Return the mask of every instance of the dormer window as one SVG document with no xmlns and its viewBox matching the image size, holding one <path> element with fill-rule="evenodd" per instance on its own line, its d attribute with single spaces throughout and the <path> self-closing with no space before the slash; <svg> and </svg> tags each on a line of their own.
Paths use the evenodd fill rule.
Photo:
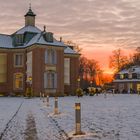
<svg viewBox="0 0 140 140">
<path fill-rule="evenodd" d="M 15 37 L 15 45 L 22 45 L 24 43 L 24 39 L 22 34 L 16 34 Z"/>
<path fill-rule="evenodd" d="M 45 41 L 49 42 L 53 42 L 53 33 L 49 32 L 46 32 L 44 35 L 44 37 Z"/>
</svg>

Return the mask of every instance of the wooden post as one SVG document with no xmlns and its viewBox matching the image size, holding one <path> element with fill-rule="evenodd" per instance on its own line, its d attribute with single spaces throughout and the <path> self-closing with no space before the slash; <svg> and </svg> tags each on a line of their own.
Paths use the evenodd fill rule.
<svg viewBox="0 0 140 140">
<path fill-rule="evenodd" d="M 83 134 L 81 130 L 81 104 L 79 103 L 75 103 L 75 135 L 79 135 Z"/>
<path fill-rule="evenodd" d="M 47 100 L 46 98 L 47 102 L 47 106 L 49 106 L 49 96 L 47 94 Z"/>
<path fill-rule="evenodd" d="M 45 102 L 44 96 L 44 92 L 42 95 L 43 99 L 43 102 Z"/>
<path fill-rule="evenodd" d="M 40 91 L 40 93 L 40 99 L 41 101 L 41 97 L 42 95 Z"/>
<path fill-rule="evenodd" d="M 54 114 L 58 114 L 58 97 L 55 97 L 54 108 Z"/>
</svg>

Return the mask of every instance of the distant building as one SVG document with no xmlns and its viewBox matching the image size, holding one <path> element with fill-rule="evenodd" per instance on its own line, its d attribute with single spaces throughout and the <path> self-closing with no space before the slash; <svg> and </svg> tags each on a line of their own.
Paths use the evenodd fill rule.
<svg viewBox="0 0 140 140">
<path fill-rule="evenodd" d="M 140 66 L 132 66 L 131 68 L 122 70 L 123 71 L 118 72 L 115 76 L 115 80 L 113 82 L 116 90 L 121 93 L 138 93 L 136 92 L 140 91 Z"/>
<path fill-rule="evenodd" d="M 59 42 L 53 37 L 53 33 L 46 31 L 46 26 L 42 31 L 35 26 L 35 18 L 36 16 L 30 7 L 28 12 L 25 15 L 25 26 L 17 31 L 11 35 L 0 34 L 0 93 L 10 94 L 17 93 L 24 95 L 26 90 L 29 86 L 32 87 L 34 95 L 39 95 L 40 92 L 44 92 L 46 93 L 55 95 L 56 93 L 63 94 L 65 93 L 74 94 L 77 87 L 78 70 L 79 62 L 79 54 L 69 47 L 62 42 L 62 37 Z"/>
</svg>

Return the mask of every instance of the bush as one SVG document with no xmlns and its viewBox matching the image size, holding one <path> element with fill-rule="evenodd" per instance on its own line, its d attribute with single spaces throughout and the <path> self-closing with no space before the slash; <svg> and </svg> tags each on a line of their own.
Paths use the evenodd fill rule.
<svg viewBox="0 0 140 140">
<path fill-rule="evenodd" d="M 76 95 L 79 97 L 82 97 L 83 95 L 83 90 L 80 88 L 79 87 L 76 91 Z"/>
<path fill-rule="evenodd" d="M 91 96 L 94 96 L 95 94 L 94 88 L 93 90 L 92 88 L 89 92 L 90 97 Z"/>
</svg>

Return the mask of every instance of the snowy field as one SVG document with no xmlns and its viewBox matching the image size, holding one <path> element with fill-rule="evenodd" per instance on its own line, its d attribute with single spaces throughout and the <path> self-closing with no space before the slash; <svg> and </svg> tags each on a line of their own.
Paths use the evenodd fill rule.
<svg viewBox="0 0 140 140">
<path fill-rule="evenodd" d="M 68 97 L 58 98 L 59 102 L 59 107 L 60 115 L 53 115 L 54 103 L 54 98 L 50 98 L 50 106 L 48 107 L 46 106 L 46 102 L 44 103 L 38 98 L 27 99 L 23 98 L 19 98 L 1 97 L 0 100 L 0 140 L 140 140 L 140 96 L 136 95 L 108 95 L 105 99 L 103 94 L 98 96 L 92 96 L 94 97 L 86 96 L 78 99 L 77 97 Z M 75 128 L 75 109 L 74 111 L 75 102 L 81 102 L 82 112 L 82 129 L 85 133 L 85 136 L 73 136 Z"/>
</svg>

